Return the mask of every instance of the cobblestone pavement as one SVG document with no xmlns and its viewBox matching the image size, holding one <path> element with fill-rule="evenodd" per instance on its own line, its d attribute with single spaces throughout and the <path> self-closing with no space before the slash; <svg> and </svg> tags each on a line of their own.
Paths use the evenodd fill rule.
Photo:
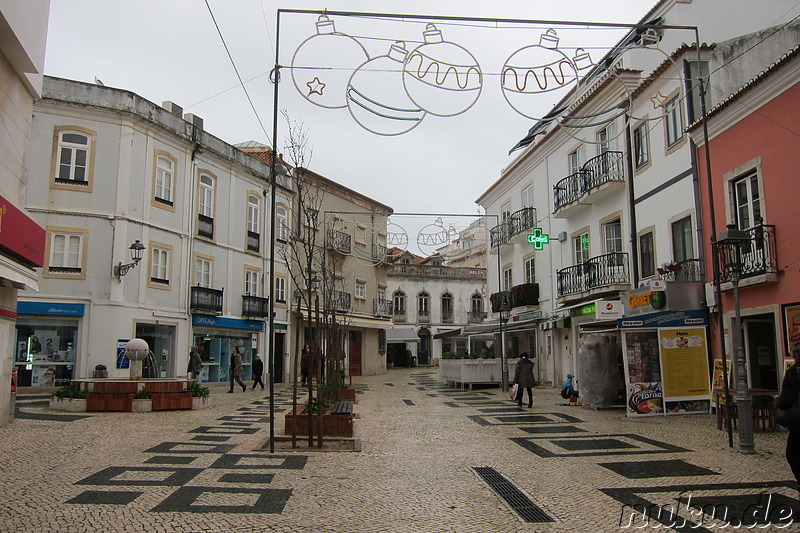
<svg viewBox="0 0 800 533">
<path fill-rule="evenodd" d="M 353 379 L 358 388 L 355 429 L 362 450 L 345 452 L 289 451 L 278 449 L 273 455 L 260 448 L 269 435 L 267 396 L 260 391 L 225 395 L 226 385 L 212 387 L 212 406 L 203 410 L 144 413 L 90 413 L 84 417 L 48 410 L 43 397 L 19 395 L 16 422 L 1 429 L 0 532 L 289 532 L 485 532 L 616 531 L 638 528 L 686 531 L 717 531 L 725 508 L 730 531 L 742 515 L 749 516 L 741 529 L 756 523 L 759 531 L 800 531 L 800 525 L 779 529 L 800 514 L 796 487 L 783 457 L 786 432 L 756 433 L 756 455 L 743 455 L 728 447 L 726 433 L 717 429 L 713 415 L 627 419 L 621 409 L 597 410 L 565 405 L 556 389 L 536 388 L 533 409 L 519 408 L 498 388 L 463 390 L 441 385 L 436 368 L 390 369 L 386 375 Z M 291 404 L 289 388 L 276 384 L 276 431 L 283 431 L 283 411 Z M 665 506 L 659 519 L 652 507 L 649 519 L 642 516 L 644 506 Z"/>
</svg>

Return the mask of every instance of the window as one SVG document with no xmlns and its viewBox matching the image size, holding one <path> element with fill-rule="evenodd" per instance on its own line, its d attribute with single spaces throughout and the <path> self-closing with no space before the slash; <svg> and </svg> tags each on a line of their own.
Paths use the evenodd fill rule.
<svg viewBox="0 0 800 533">
<path fill-rule="evenodd" d="M 673 260 L 677 262 L 694 258 L 691 217 L 687 217 L 671 224 L 672 236 Z"/>
<path fill-rule="evenodd" d="M 421 292 L 418 296 L 418 315 L 428 315 L 430 311 L 430 295 L 426 292 Z"/>
<path fill-rule="evenodd" d="M 529 185 L 523 189 L 521 194 L 522 208 L 529 207 L 533 206 L 533 185 Z"/>
<path fill-rule="evenodd" d="M 616 138 L 617 136 L 615 124 L 611 123 L 604 128 L 598 131 L 597 136 L 597 143 L 599 148 L 600 154 L 610 151 L 616 151 Z"/>
<path fill-rule="evenodd" d="M 604 250 L 607 253 L 623 252 L 623 248 L 622 231 L 620 218 L 603 224 Z"/>
<path fill-rule="evenodd" d="M 504 222 L 511 217 L 511 211 L 510 202 L 506 202 L 501 208 L 501 222 Z"/>
<path fill-rule="evenodd" d="M 90 143 L 91 137 L 85 133 L 77 131 L 62 131 L 58 133 L 57 162 L 55 177 L 56 183 L 75 185 L 88 185 L 89 179 Z"/>
<path fill-rule="evenodd" d="M 286 208 L 282 206 L 276 206 L 276 222 L 277 226 L 276 231 L 276 237 L 278 241 L 283 242 L 287 242 L 288 238 L 288 216 Z"/>
<path fill-rule="evenodd" d="M 680 103 L 680 99 L 676 96 L 667 102 L 665 106 L 666 130 L 667 144 L 668 148 L 672 146 L 682 139 L 683 133 L 683 128 L 682 115 Z"/>
<path fill-rule="evenodd" d="M 201 174 L 199 180 L 198 215 L 198 235 L 212 239 L 214 234 L 214 226 L 213 222 L 214 216 L 214 193 L 215 181 L 214 177 L 208 174 Z"/>
<path fill-rule="evenodd" d="M 211 288 L 212 280 L 212 268 L 213 264 L 211 260 L 207 258 L 196 257 L 195 262 L 195 285 L 207 288 Z"/>
<path fill-rule="evenodd" d="M 355 285 L 355 290 L 354 297 L 360 299 L 366 299 L 366 281 L 357 279 Z"/>
<path fill-rule="evenodd" d="M 528 258 L 524 262 L 524 269 L 525 283 L 530 284 L 535 283 L 535 257 Z"/>
<path fill-rule="evenodd" d="M 483 297 L 477 293 L 471 296 L 471 309 L 472 313 L 483 313 Z"/>
<path fill-rule="evenodd" d="M 633 136 L 634 164 L 637 169 L 646 165 L 650 160 L 648 138 L 647 123 L 642 123 L 634 129 Z"/>
<path fill-rule="evenodd" d="M 48 273 L 73 275 L 82 273 L 83 263 L 83 255 L 84 233 L 72 232 L 53 231 L 50 236 L 50 249 L 48 267 Z"/>
<path fill-rule="evenodd" d="M 453 314 L 453 297 L 451 293 L 446 293 L 441 296 L 441 318 L 442 322 L 452 323 L 454 317 Z"/>
<path fill-rule="evenodd" d="M 175 160 L 166 155 L 156 155 L 156 162 L 154 192 L 155 204 L 172 207 L 173 205 L 173 194 L 175 170 Z"/>
<path fill-rule="evenodd" d="M 687 100 L 688 122 L 693 123 L 702 117 L 702 111 L 700 95 L 699 78 L 702 76 L 704 80 L 703 84 L 706 91 L 708 91 L 708 83 L 709 69 L 707 60 L 699 63 L 696 61 L 687 61 L 685 64 L 685 73 Z"/>
<path fill-rule="evenodd" d="M 574 151 L 568 154 L 568 162 L 570 175 L 575 174 L 581 170 L 586 161 L 586 153 L 585 146 L 582 145 Z"/>
<path fill-rule="evenodd" d="M 151 245 L 151 258 L 150 281 L 155 284 L 165 285 L 169 285 L 169 250 L 167 249 Z"/>
<path fill-rule="evenodd" d="M 256 194 L 248 193 L 247 214 L 247 234 L 246 238 L 248 251 L 259 252 L 260 248 L 260 212 L 261 198 Z"/>
<path fill-rule="evenodd" d="M 761 223 L 762 215 L 758 177 L 757 172 L 754 171 L 731 182 L 735 219 L 738 228 L 744 230 Z"/>
<path fill-rule="evenodd" d="M 573 242 L 574 264 L 581 264 L 585 262 L 589 259 L 589 232 L 583 232 L 573 237 Z"/>
<path fill-rule="evenodd" d="M 286 278 L 277 276 L 275 278 L 275 299 L 277 302 L 286 303 Z"/>
<path fill-rule="evenodd" d="M 367 230 L 366 226 L 356 223 L 354 230 L 354 236 L 355 244 L 363 246 L 366 246 L 367 240 Z"/>
<path fill-rule="evenodd" d="M 402 291 L 398 291 L 393 294 L 393 307 L 395 314 L 405 314 L 406 310 L 406 295 Z"/>
<path fill-rule="evenodd" d="M 639 236 L 640 273 L 643 278 L 650 277 L 655 275 L 655 263 L 654 240 L 652 231 Z"/>
<path fill-rule="evenodd" d="M 259 275 L 259 271 L 256 270 L 246 269 L 244 279 L 244 294 L 248 296 L 258 296 Z"/>
<path fill-rule="evenodd" d="M 507 268 L 502 271 L 503 284 L 502 291 L 510 291 L 513 283 L 512 270 L 511 268 Z"/>
</svg>

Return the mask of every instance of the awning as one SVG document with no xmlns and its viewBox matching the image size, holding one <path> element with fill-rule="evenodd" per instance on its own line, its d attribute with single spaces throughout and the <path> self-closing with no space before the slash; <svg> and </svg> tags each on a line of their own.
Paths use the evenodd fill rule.
<svg viewBox="0 0 800 533">
<path fill-rule="evenodd" d="M 402 326 L 400 327 L 395 327 L 386 331 L 386 340 L 387 344 L 392 343 L 419 342 L 420 340 L 413 326 Z"/>
<path fill-rule="evenodd" d="M 392 327 L 391 321 L 387 319 L 378 319 L 360 316 L 354 318 L 343 320 L 341 325 L 355 328 L 376 329 L 388 329 Z"/>
<path fill-rule="evenodd" d="M 439 339 L 462 335 L 461 334 L 463 328 L 454 328 L 456 329 L 441 330 L 433 335 L 433 339 Z"/>
<path fill-rule="evenodd" d="M 38 277 L 34 270 L 24 269 L 0 258 L 0 277 L 10 281 L 13 286 L 19 289 L 29 289 L 38 291 Z"/>
</svg>

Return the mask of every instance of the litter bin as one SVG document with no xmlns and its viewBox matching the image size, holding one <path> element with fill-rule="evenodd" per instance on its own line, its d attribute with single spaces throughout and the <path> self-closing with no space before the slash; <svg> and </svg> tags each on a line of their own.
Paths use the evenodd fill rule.
<svg viewBox="0 0 800 533">
<path fill-rule="evenodd" d="M 106 366 L 101 364 L 98 365 L 97 364 L 93 373 L 93 378 L 107 378 L 108 376 L 108 371 Z"/>
</svg>

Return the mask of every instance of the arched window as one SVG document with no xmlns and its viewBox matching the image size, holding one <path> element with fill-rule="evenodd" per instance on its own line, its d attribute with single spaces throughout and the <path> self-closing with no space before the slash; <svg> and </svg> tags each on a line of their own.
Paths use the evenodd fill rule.
<svg viewBox="0 0 800 533">
<path fill-rule="evenodd" d="M 471 296 L 471 312 L 476 314 L 483 313 L 483 299 L 482 294 L 476 293 Z"/>
<path fill-rule="evenodd" d="M 418 294 L 417 300 L 418 306 L 417 305 L 418 316 L 421 318 L 425 317 L 429 317 L 430 313 L 430 295 L 426 292 L 423 291 Z"/>
<path fill-rule="evenodd" d="M 441 319 L 442 323 L 453 323 L 454 318 L 453 303 L 453 297 L 451 293 L 446 293 L 441 296 Z"/>
<path fill-rule="evenodd" d="M 393 295 L 393 304 L 394 314 L 399 315 L 404 315 L 406 312 L 406 296 L 404 292 L 400 291 L 396 291 Z"/>
</svg>

